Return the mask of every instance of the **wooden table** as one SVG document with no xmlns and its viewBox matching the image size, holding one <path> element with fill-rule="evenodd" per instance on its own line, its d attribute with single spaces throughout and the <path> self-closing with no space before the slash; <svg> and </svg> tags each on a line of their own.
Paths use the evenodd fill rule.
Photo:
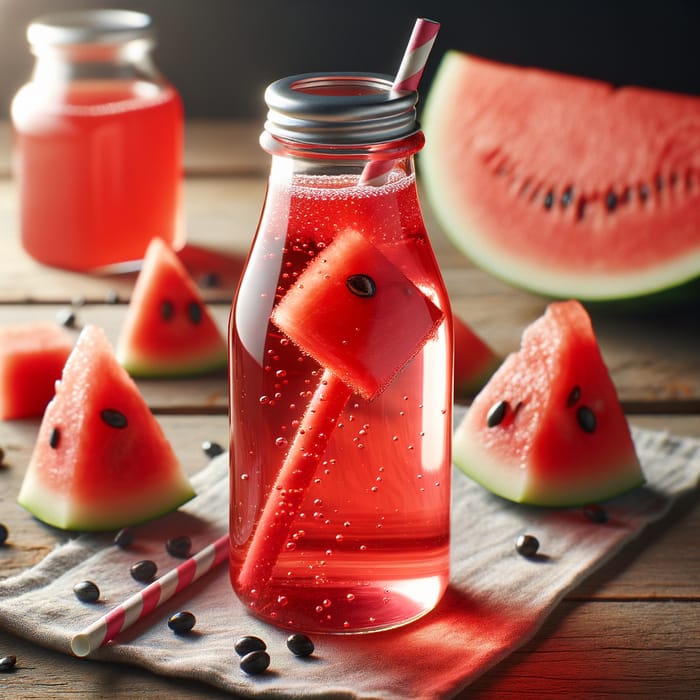
<svg viewBox="0 0 700 700">
<path fill-rule="evenodd" d="M 696 492 L 682 501 L 664 521 L 649 528 L 644 535 L 566 597 L 535 638 L 477 681 L 463 694 L 462 698 L 544 698 L 565 695 L 572 698 L 694 698 L 700 696 L 700 508 Z M 700 325 L 697 308 L 692 316 L 638 318 L 593 315 L 601 348 L 630 419 L 638 425 L 700 436 Z M 240 261 L 248 250 L 263 198 L 269 158 L 257 147 L 258 124 L 202 122 L 187 124 L 185 204 L 189 240 L 197 246 L 225 253 Z M 15 194 L 9 167 L 10 136 L 6 123 L 0 126 L 0 325 L 38 318 L 49 319 L 78 297 L 86 302 L 78 311 L 78 322 L 102 325 L 115 341 L 135 277 L 102 277 L 74 274 L 42 267 L 24 254 L 18 241 Z M 90 697 L 215 698 L 232 697 L 208 686 L 157 677 L 142 669 L 80 660 L 41 648 L 0 630 L 0 655 L 15 654 L 18 660 L 15 673 L 0 674 L 0 696 L 10 698 L 86 698 Z M 455 308 L 483 337 L 504 354 L 517 347 L 523 327 L 543 312 L 544 300 L 512 289 L 474 269 L 445 239 L 424 199 L 426 218 Z M 204 440 L 227 441 L 226 380 L 218 379 L 140 382 L 140 387 L 189 473 L 205 465 L 201 444 Z M 61 538 L 34 520 L 15 504 L 39 421 L 0 421 L 0 443 L 6 454 L 0 473 L 0 519 L 11 530 L 8 546 L 0 549 L 0 577 L 8 577 L 40 561 Z M 203 293 L 224 328 L 235 283 L 235 275 Z M 118 304 L 106 303 L 112 289 L 120 295 Z"/>
</svg>

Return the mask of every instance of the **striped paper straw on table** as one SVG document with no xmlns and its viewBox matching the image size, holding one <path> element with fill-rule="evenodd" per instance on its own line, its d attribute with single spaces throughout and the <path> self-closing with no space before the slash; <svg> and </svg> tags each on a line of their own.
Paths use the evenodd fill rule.
<svg viewBox="0 0 700 700">
<path fill-rule="evenodd" d="M 438 22 L 424 18 L 418 18 L 415 24 L 400 65 L 392 85 L 391 91 L 406 91 L 417 90 L 433 45 L 440 27 Z M 378 186 L 385 183 L 386 177 L 393 167 L 394 160 L 373 160 L 366 165 L 360 178 L 359 185 Z"/>
<path fill-rule="evenodd" d="M 73 637 L 71 641 L 71 650 L 76 656 L 83 657 L 113 639 L 116 635 L 147 615 L 160 605 L 184 589 L 228 558 L 229 546 L 229 535 L 224 535 L 195 554 L 114 608 L 107 614 Z"/>
</svg>

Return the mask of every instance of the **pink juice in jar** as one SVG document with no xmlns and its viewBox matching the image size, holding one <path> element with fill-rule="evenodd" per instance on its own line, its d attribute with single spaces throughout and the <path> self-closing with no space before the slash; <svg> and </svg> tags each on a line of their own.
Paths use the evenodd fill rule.
<svg viewBox="0 0 700 700">
<path fill-rule="evenodd" d="M 359 632 L 391 628 L 421 616 L 434 607 L 449 583 L 450 450 L 452 393 L 451 374 L 451 330 L 448 298 L 424 227 L 413 175 L 400 175 L 381 187 L 358 187 L 355 178 L 297 175 L 292 182 L 271 180 L 260 224 L 231 316 L 231 498 L 230 502 L 231 578 L 236 593 L 253 614 L 285 627 L 324 632 Z M 271 322 L 263 322 L 308 265 L 338 236 L 351 229 L 363 235 L 445 315 L 438 328 L 377 396 L 369 401 L 352 392 L 336 421 L 269 576 L 257 586 L 242 585 L 239 578 L 259 516 L 312 395 L 325 368 L 298 347 Z M 398 331 L 387 320 L 385 352 L 391 353 L 391 336 Z"/>
<path fill-rule="evenodd" d="M 141 259 L 151 238 L 158 236 L 176 247 L 180 242 L 179 219 L 182 167 L 183 111 L 181 99 L 174 88 L 136 80 L 114 81 L 85 80 L 72 83 L 61 93 L 43 94 L 30 82 L 17 93 L 12 108 L 15 141 L 14 168 L 19 193 L 22 244 L 29 254 L 42 263 L 74 270 L 92 270 Z"/>
</svg>

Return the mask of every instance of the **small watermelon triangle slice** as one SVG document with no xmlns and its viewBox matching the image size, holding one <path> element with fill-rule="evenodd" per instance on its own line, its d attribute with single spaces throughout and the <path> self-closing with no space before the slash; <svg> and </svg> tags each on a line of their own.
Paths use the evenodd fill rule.
<svg viewBox="0 0 700 700">
<path fill-rule="evenodd" d="M 466 473 L 494 493 L 512 501 L 545 506 L 574 506 L 604 500 L 639 486 L 644 479 L 633 441 L 614 386 L 601 355 L 589 316 L 579 301 L 551 303 L 544 314 L 524 331 L 519 351 L 509 355 L 474 401 L 455 433 L 453 444 L 453 462 Z"/>
<path fill-rule="evenodd" d="M 148 520 L 174 509 L 192 497 L 194 492 L 159 424 L 149 409 L 133 380 L 117 361 L 104 331 L 97 326 L 87 325 L 82 331 L 65 366 L 54 397 L 47 407 L 39 429 L 37 441 L 18 498 L 20 504 L 42 521 L 61 529 L 96 531 L 114 529 Z"/>
<path fill-rule="evenodd" d="M 457 314 L 453 312 L 454 344 L 454 394 L 456 399 L 461 399 L 473 397 L 485 385 L 502 361 L 501 357 Z"/>
<path fill-rule="evenodd" d="M 172 249 L 159 238 L 154 238 L 149 245 L 132 296 L 117 344 L 116 354 L 120 362 L 133 377 L 169 377 L 201 375 L 225 369 L 227 365 L 227 344 L 189 273 Z"/>
</svg>

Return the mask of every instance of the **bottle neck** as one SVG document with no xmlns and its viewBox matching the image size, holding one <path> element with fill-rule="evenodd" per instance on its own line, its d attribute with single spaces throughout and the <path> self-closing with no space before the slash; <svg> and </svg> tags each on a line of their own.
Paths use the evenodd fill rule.
<svg viewBox="0 0 700 700">
<path fill-rule="evenodd" d="M 32 52 L 36 58 L 31 80 L 36 84 L 56 86 L 78 80 L 129 80 L 162 83 L 163 80 L 152 60 L 151 52 L 153 45 L 152 39 L 140 38 L 117 43 L 103 43 L 65 44 L 61 45 L 39 44 L 32 45 Z"/>
<path fill-rule="evenodd" d="M 324 176 L 341 177 L 342 186 L 350 186 L 358 184 L 366 170 L 372 164 L 386 164 L 386 182 L 394 182 L 414 175 L 414 156 L 424 144 L 423 132 L 417 131 L 404 138 L 374 144 L 312 144 L 279 138 L 266 131 L 260 137 L 261 146 L 272 155 L 271 177 L 289 181 L 296 176 Z"/>
</svg>

